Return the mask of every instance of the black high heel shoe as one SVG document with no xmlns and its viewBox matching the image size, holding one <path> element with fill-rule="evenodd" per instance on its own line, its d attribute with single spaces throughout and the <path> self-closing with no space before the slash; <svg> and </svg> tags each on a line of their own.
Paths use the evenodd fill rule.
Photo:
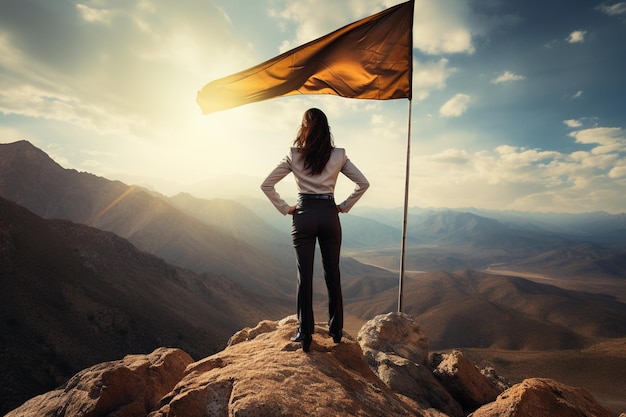
<svg viewBox="0 0 626 417">
<path fill-rule="evenodd" d="M 341 330 L 337 332 L 329 332 L 329 336 L 333 338 L 334 343 L 340 343 L 342 338 L 342 332 Z"/>
<path fill-rule="evenodd" d="M 299 332 L 289 340 L 296 342 L 300 342 L 302 343 L 302 347 L 304 352 L 309 352 L 312 341 L 312 335 L 310 334 L 306 334 Z"/>
</svg>

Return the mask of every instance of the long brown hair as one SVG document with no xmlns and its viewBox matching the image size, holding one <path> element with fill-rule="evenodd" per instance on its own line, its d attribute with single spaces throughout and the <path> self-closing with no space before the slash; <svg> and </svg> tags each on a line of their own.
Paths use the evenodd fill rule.
<svg viewBox="0 0 626 417">
<path fill-rule="evenodd" d="M 293 143 L 298 148 L 304 159 L 304 167 L 313 175 L 317 175 L 321 173 L 329 160 L 334 144 L 332 136 L 326 115 L 320 110 L 316 108 L 310 108 L 304 113 L 301 125 L 296 138 Z"/>
</svg>

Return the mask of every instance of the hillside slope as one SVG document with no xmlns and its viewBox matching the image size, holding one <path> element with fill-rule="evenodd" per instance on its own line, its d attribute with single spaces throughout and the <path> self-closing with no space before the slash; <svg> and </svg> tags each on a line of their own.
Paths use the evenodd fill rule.
<svg viewBox="0 0 626 417">
<path fill-rule="evenodd" d="M 0 403 L 11 404 L 55 386 L 80 369 L 133 352 L 148 352 L 160 346 L 177 346 L 199 358 L 223 348 L 227 340 L 235 330 L 268 317 L 279 317 L 291 311 L 293 307 L 278 300 L 264 299 L 245 290 L 238 284 L 223 276 L 208 274 L 199 275 L 189 270 L 169 265 L 159 258 L 141 251 L 115 234 L 61 220 L 45 220 L 12 202 L 0 198 L 0 336 Z"/>
<path fill-rule="evenodd" d="M 106 231 L 110 231 L 128 240 L 142 250 L 149 252 L 173 264 L 191 269 L 198 273 L 206 272 L 226 275 L 255 291 L 267 294 L 280 294 L 288 296 L 293 292 L 292 262 L 239 239 L 213 225 L 202 222 L 180 211 L 162 197 L 151 193 L 144 189 L 69 169 L 65 169 L 51 159 L 42 151 L 25 141 L 0 145 L 0 196 L 20 204 L 43 218 L 58 218 L 89 225 Z"/>
<path fill-rule="evenodd" d="M 416 275 L 405 279 L 403 291 L 404 311 L 416 317 L 429 335 L 431 345 L 438 349 L 474 347 L 481 348 L 549 350 L 579 349 L 607 339 L 626 337 L 626 305 L 610 296 L 563 289 L 553 286 L 534 282 L 520 277 L 495 275 L 469 270 L 454 272 L 437 271 Z M 385 311 L 393 311 L 397 306 L 397 288 L 392 288 L 377 295 L 374 299 L 356 302 L 347 307 L 352 313 L 366 319 Z"/>
</svg>

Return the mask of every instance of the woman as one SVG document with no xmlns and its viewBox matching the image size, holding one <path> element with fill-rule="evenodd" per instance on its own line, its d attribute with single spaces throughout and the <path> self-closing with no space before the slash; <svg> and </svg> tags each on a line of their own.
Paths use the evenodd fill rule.
<svg viewBox="0 0 626 417">
<path fill-rule="evenodd" d="M 344 149 L 335 148 L 326 115 L 318 108 L 311 108 L 304 113 L 301 125 L 294 143 L 288 154 L 268 176 L 260 187 L 281 214 L 293 216 L 291 235 L 296 254 L 298 277 L 297 300 L 297 309 L 300 326 L 298 332 L 291 340 L 301 342 L 304 351 L 308 352 L 310 347 L 314 330 L 314 318 L 312 300 L 312 284 L 314 257 L 316 238 L 319 242 L 326 285 L 328 290 L 329 332 L 335 343 L 339 343 L 342 337 L 343 321 L 343 310 L 339 263 L 342 234 L 338 213 L 347 213 L 369 186 L 367 179 L 347 157 Z M 297 205 L 288 205 L 275 190 L 275 184 L 293 172 L 299 193 Z M 340 172 L 356 184 L 354 191 L 347 199 L 337 205 L 334 199 L 334 189 Z"/>
</svg>

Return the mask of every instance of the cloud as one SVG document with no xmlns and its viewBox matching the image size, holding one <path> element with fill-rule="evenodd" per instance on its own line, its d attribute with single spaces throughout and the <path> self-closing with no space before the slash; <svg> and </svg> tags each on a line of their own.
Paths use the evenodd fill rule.
<svg viewBox="0 0 626 417">
<path fill-rule="evenodd" d="M 468 2 L 449 0 L 440 0 L 435 2 L 427 0 L 416 0 L 415 5 L 414 28 L 414 47 L 427 54 L 436 55 L 454 53 L 474 53 L 475 48 L 472 42 L 472 35 L 469 23 L 471 12 Z"/>
<path fill-rule="evenodd" d="M 282 9 L 272 9 L 268 15 L 278 20 L 280 26 L 295 25 L 295 38 L 284 40 L 279 48 L 281 53 L 318 38 L 350 23 L 382 10 L 376 1 L 366 1 L 356 7 L 348 2 L 336 2 L 307 0 L 287 1 Z M 333 13 L 327 13 L 332 2 Z"/>
<path fill-rule="evenodd" d="M 554 39 L 545 43 L 544 46 L 545 48 L 550 49 L 556 46 L 559 42 L 558 40 L 554 40 Z"/>
<path fill-rule="evenodd" d="M 0 37 L 0 106 L 3 113 L 55 120 L 100 133 L 124 133 L 153 140 L 160 135 L 167 136 L 198 110 L 194 100 L 196 92 L 209 80 L 257 62 L 257 57 L 250 53 L 250 48 L 237 40 L 224 13 L 215 6 L 189 1 L 175 4 L 162 0 L 149 2 L 88 2 L 90 6 L 65 2 L 34 2 L 28 6 L 22 2 L 13 2 L 9 11 L 14 20 L 8 26 L 2 16 L 6 10 L 0 11 L 0 24 L 4 32 Z M 109 7 L 92 8 L 93 3 Z"/>
<path fill-rule="evenodd" d="M 413 97 L 417 100 L 422 100 L 428 97 L 431 91 L 444 89 L 446 85 L 446 81 L 451 74 L 456 70 L 448 67 L 449 62 L 446 58 L 441 58 L 436 61 L 420 61 L 414 59 L 413 66 Z"/>
<path fill-rule="evenodd" d="M 491 80 L 491 83 L 496 84 L 524 80 L 525 78 L 524 76 L 520 75 L 514 73 L 509 71 L 505 71 L 505 72 L 499 75 L 495 78 Z"/>
<path fill-rule="evenodd" d="M 601 152 L 578 150 L 568 153 L 553 150 L 531 149 L 517 146 L 501 145 L 488 150 L 482 150 L 471 153 L 464 150 L 450 148 L 435 154 L 415 157 L 412 163 L 414 175 L 419 181 L 413 181 L 412 193 L 420 197 L 422 206 L 466 207 L 475 205 L 478 200 L 485 206 L 494 208 L 539 211 L 583 212 L 597 210 L 598 206 L 615 213 L 623 212 L 624 202 L 623 189 L 626 185 L 626 160 L 623 156 L 625 149 L 626 136 L 623 130 L 612 128 L 583 129 L 571 135 L 579 145 L 600 144 L 607 147 Z"/>
<path fill-rule="evenodd" d="M 611 5 L 603 4 L 595 8 L 606 14 L 610 16 L 614 16 L 619 15 L 626 14 L 626 2 L 619 2 Z"/>
<path fill-rule="evenodd" d="M 282 9 L 274 9 L 270 11 L 270 15 L 278 20 L 279 25 L 283 26 L 296 24 L 295 38 L 283 41 L 279 51 L 284 52 L 297 46 L 318 38 L 334 30 L 360 19 L 402 2 L 403 1 L 389 1 L 365 0 L 348 2 L 332 0 L 289 0 Z M 435 2 L 424 0 L 417 0 L 415 4 L 414 25 L 413 29 L 414 47 L 429 55 L 437 55 L 453 53 L 473 53 L 475 49 L 472 43 L 472 35 L 469 23 L 471 16 L 471 9 L 466 3 L 454 0 L 442 0 Z M 332 9 L 332 13 L 327 12 Z"/>
<path fill-rule="evenodd" d="M 575 99 L 579 98 L 583 95 L 583 91 L 581 90 L 577 91 L 571 98 L 571 99 Z"/>
<path fill-rule="evenodd" d="M 583 43 L 585 40 L 585 36 L 587 32 L 588 31 L 582 30 L 576 30 L 569 34 L 569 35 L 566 39 L 567 42 L 572 43 Z"/>
<path fill-rule="evenodd" d="M 569 120 L 564 120 L 563 123 L 567 126 L 571 128 L 577 128 L 582 126 L 582 122 L 578 120 L 572 119 L 567 119 Z"/>
<path fill-rule="evenodd" d="M 82 4 L 77 4 L 76 8 L 83 19 L 88 22 L 92 22 L 111 23 L 111 19 L 112 15 L 111 11 L 102 9 L 94 9 Z"/>
<path fill-rule="evenodd" d="M 446 102 L 439 110 L 439 114 L 443 117 L 458 117 L 465 113 L 468 107 L 468 105 L 471 101 L 471 97 L 468 95 L 459 93 Z"/>
<path fill-rule="evenodd" d="M 613 167 L 608 174 L 609 179 L 610 178 L 617 179 L 626 178 L 626 162 L 622 161 L 621 165 Z"/>
<path fill-rule="evenodd" d="M 620 128 L 614 128 L 598 127 L 596 128 L 586 129 L 570 133 L 569 136 L 575 139 L 576 143 L 588 145 L 599 145 L 591 149 L 593 154 L 603 154 L 617 152 L 626 153 L 626 133 Z"/>
<path fill-rule="evenodd" d="M 438 154 L 434 155 L 428 158 L 432 161 L 436 163 L 441 164 L 452 166 L 465 166 L 469 165 L 472 161 L 471 155 L 467 152 L 463 150 L 453 149 L 448 149 Z"/>
</svg>

